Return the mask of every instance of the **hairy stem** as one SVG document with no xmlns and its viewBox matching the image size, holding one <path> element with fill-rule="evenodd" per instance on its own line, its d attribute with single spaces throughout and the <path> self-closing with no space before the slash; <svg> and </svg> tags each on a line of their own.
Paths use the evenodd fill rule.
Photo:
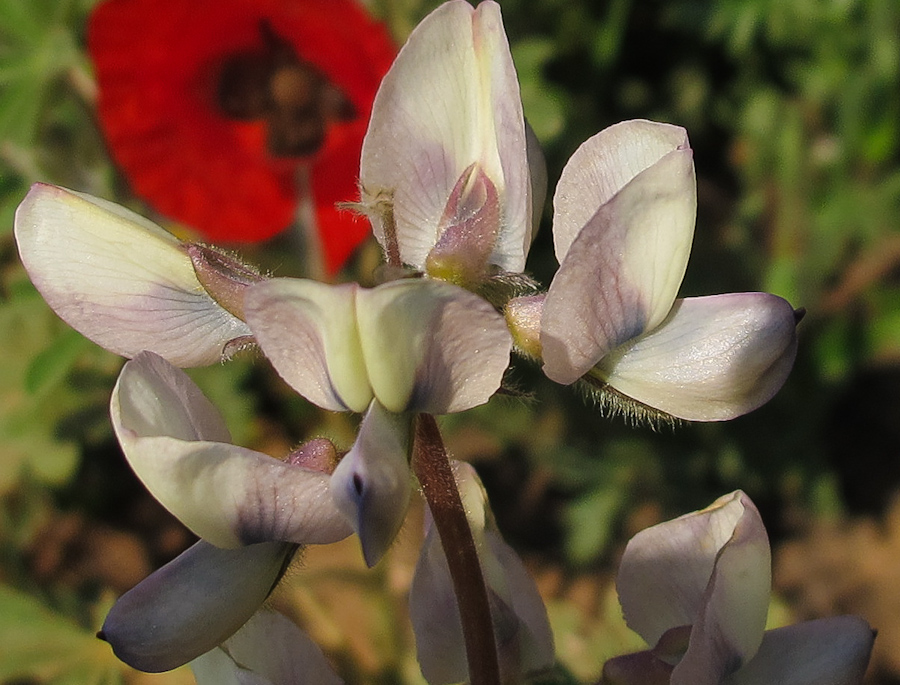
<svg viewBox="0 0 900 685">
<path fill-rule="evenodd" d="M 461 618 L 471 685 L 499 685 L 500 679 L 497 651 L 486 587 L 472 534 L 436 421 L 432 415 L 420 414 L 416 422 L 413 467 L 427 501 L 447 559 Z"/>
</svg>

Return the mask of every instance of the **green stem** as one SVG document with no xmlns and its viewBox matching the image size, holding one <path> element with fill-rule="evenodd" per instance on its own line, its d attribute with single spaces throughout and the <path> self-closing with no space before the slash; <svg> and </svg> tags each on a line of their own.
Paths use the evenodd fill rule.
<svg viewBox="0 0 900 685">
<path fill-rule="evenodd" d="M 413 466 L 429 507 L 445 553 L 459 608 L 469 670 L 470 685 L 499 685 L 500 679 L 497 651 L 487 592 L 475 544 L 439 429 L 433 416 L 421 413 L 416 420 Z"/>
</svg>

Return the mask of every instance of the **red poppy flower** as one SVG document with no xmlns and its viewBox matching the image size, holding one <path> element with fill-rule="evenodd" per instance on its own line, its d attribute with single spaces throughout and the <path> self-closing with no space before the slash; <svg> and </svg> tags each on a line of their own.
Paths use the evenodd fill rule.
<svg viewBox="0 0 900 685">
<path fill-rule="evenodd" d="M 306 168 L 327 270 L 336 271 L 368 233 L 367 221 L 335 208 L 335 202 L 355 199 L 360 151 L 376 90 L 397 52 L 384 27 L 368 16 L 354 0 L 106 0 L 91 14 L 87 43 L 95 65 L 99 87 L 99 117 L 112 155 L 129 179 L 136 193 L 164 214 L 193 227 L 213 241 L 261 241 L 274 235 L 293 222 L 299 198 L 301 169 Z"/>
</svg>

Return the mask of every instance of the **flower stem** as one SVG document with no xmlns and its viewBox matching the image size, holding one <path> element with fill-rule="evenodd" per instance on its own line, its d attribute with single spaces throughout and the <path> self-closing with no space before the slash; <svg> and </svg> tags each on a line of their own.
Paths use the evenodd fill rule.
<svg viewBox="0 0 900 685">
<path fill-rule="evenodd" d="M 433 415 L 419 414 L 416 423 L 413 456 L 413 468 L 426 498 L 446 556 L 460 614 L 469 670 L 470 685 L 499 685 L 500 679 L 497 651 L 487 592 L 475 544 L 439 429 Z"/>
</svg>

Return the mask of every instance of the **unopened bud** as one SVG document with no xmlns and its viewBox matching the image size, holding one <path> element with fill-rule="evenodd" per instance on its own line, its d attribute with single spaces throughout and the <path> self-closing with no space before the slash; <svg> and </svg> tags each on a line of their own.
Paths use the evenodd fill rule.
<svg viewBox="0 0 900 685">
<path fill-rule="evenodd" d="M 499 196 L 495 185 L 478 164 L 473 162 L 461 175 L 451 193 L 439 225 L 440 237 L 426 259 L 425 268 L 430 276 L 464 287 L 471 287 L 479 284 L 487 275 L 488 261 L 494 249 L 500 227 L 501 214 Z"/>
<path fill-rule="evenodd" d="M 527 357 L 537 360 L 542 359 L 542 348 L 540 338 L 542 312 L 546 294 L 540 294 L 513 298 L 506 305 L 504 312 L 506 321 L 513 339 L 516 351 Z"/>
<path fill-rule="evenodd" d="M 338 463 L 339 457 L 336 448 L 328 438 L 316 438 L 302 444 L 288 455 L 285 461 L 290 464 L 331 475 Z"/>
</svg>

